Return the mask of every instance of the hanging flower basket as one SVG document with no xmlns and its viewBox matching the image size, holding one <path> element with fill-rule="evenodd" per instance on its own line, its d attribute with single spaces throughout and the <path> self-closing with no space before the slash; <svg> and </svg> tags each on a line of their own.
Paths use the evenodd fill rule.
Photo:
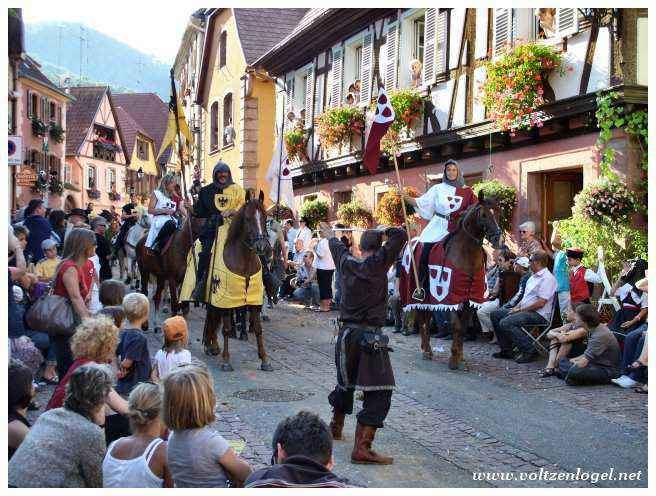
<svg viewBox="0 0 656 496">
<path fill-rule="evenodd" d="M 285 133 L 285 145 L 288 157 L 290 161 L 304 162 L 307 158 L 305 148 L 306 144 L 304 130 L 297 129 Z"/>
<path fill-rule="evenodd" d="M 37 174 L 37 179 L 34 184 L 31 188 L 32 192 L 37 193 L 41 195 L 47 192 L 49 187 L 48 180 L 41 174 Z"/>
<path fill-rule="evenodd" d="M 403 201 L 395 188 L 385 193 L 378 202 L 375 213 L 375 217 L 378 223 L 389 226 L 400 226 L 404 223 L 401 201 Z M 420 193 L 414 188 L 405 186 L 404 190 L 406 194 L 414 198 L 420 197 Z M 406 211 L 411 221 L 414 217 L 415 212 L 413 207 L 406 203 Z"/>
<path fill-rule="evenodd" d="M 109 192 L 108 196 L 111 201 L 120 201 L 121 199 L 121 195 L 116 192 Z"/>
<path fill-rule="evenodd" d="M 482 190 L 486 198 L 494 198 L 498 201 L 499 209 L 497 213 L 500 217 L 499 219 L 500 227 L 507 231 L 511 228 L 513 212 L 517 202 L 517 192 L 515 187 L 504 183 L 494 178 L 493 180 L 483 181 L 477 183 L 472 186 L 474 193 L 478 196 Z"/>
<path fill-rule="evenodd" d="M 39 118 L 33 117 L 31 120 L 31 124 L 33 135 L 41 137 L 45 136 L 48 130 L 48 128 L 45 123 L 42 122 Z"/>
<path fill-rule="evenodd" d="M 59 180 L 55 177 L 51 177 L 51 178 L 49 182 L 49 190 L 51 194 L 58 195 L 62 195 L 64 190 L 64 184 Z"/>
<path fill-rule="evenodd" d="M 99 190 L 95 189 L 88 189 L 87 191 L 87 195 L 90 199 L 94 199 L 95 200 L 100 199 L 101 195 L 101 193 Z"/>
<path fill-rule="evenodd" d="M 319 222 L 328 220 L 329 206 L 327 201 L 319 199 L 304 202 L 300 210 L 300 216 L 306 219 L 310 228 L 314 229 Z"/>
<path fill-rule="evenodd" d="M 537 110 L 544 102 L 548 75 L 555 70 L 562 76 L 565 72 L 562 53 L 555 47 L 538 43 L 526 43 L 513 46 L 507 45 L 504 52 L 497 58 L 488 62 L 486 66 L 487 78 L 480 89 L 481 95 L 480 99 L 487 109 L 490 117 L 501 131 L 528 130 L 534 126 L 541 127 L 544 116 Z M 571 67 L 566 70 L 572 71 Z"/>
<path fill-rule="evenodd" d="M 55 142 L 59 143 L 63 142 L 65 133 L 63 128 L 59 125 L 55 123 L 51 123 L 49 129 L 49 134 L 50 138 L 54 140 Z"/>
<path fill-rule="evenodd" d="M 634 194 L 620 181 L 603 178 L 587 186 L 576 196 L 574 210 L 590 220 L 599 224 L 618 225 L 626 225 L 630 223 L 632 215 L 636 212 L 637 203 Z"/>
<path fill-rule="evenodd" d="M 373 223 L 373 216 L 370 210 L 359 200 L 353 200 L 353 201 L 342 204 L 338 207 L 337 215 L 338 219 L 348 226 L 363 228 L 369 228 Z"/>
<path fill-rule="evenodd" d="M 357 107 L 339 107 L 327 111 L 319 117 L 317 129 L 321 145 L 326 149 L 338 148 L 340 152 L 342 147 L 350 142 L 354 135 L 361 135 L 364 129 L 365 119 L 364 113 L 362 109 Z"/>
<path fill-rule="evenodd" d="M 410 88 L 395 91 L 389 94 L 390 102 L 394 110 L 395 116 L 394 121 L 381 141 L 381 151 L 388 156 L 394 155 L 399 156 L 400 152 L 399 142 L 408 139 L 412 128 L 416 120 L 422 116 L 425 103 L 428 97 L 422 95 L 415 89 Z M 370 108 L 374 112 L 376 108 L 376 102 L 373 102 Z"/>
</svg>

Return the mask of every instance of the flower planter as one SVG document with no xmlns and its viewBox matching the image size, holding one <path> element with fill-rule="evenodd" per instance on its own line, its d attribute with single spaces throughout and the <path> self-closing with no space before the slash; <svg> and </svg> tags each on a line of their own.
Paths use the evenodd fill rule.
<svg viewBox="0 0 656 496">
<path fill-rule="evenodd" d="M 101 192 L 98 190 L 93 190 L 89 189 L 88 191 L 87 189 L 87 194 L 88 198 L 96 200 L 101 198 Z"/>
<path fill-rule="evenodd" d="M 48 130 L 48 129 L 45 123 L 43 123 L 40 119 L 36 118 L 32 118 L 31 123 L 32 131 L 33 135 L 40 137 L 41 137 L 45 136 Z"/>
</svg>

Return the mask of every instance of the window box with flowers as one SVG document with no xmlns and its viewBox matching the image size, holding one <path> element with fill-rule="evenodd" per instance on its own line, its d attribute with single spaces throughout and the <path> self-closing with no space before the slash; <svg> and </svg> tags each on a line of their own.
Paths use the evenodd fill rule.
<svg viewBox="0 0 656 496">
<path fill-rule="evenodd" d="M 55 177 L 51 177 L 50 181 L 49 182 L 49 191 L 51 194 L 60 196 L 63 194 L 64 190 L 64 183 L 63 183 Z"/>
<path fill-rule="evenodd" d="M 89 189 L 88 188 L 87 193 L 88 198 L 96 200 L 101 198 L 101 194 L 100 190 L 96 189 Z"/>
<path fill-rule="evenodd" d="M 285 133 L 285 145 L 288 157 L 290 161 L 300 162 L 301 163 L 307 161 L 306 146 L 307 142 L 305 132 L 301 129 L 296 129 Z"/>
<path fill-rule="evenodd" d="M 389 98 L 395 114 L 395 118 L 387 133 L 383 137 L 381 141 L 381 148 L 382 152 L 391 157 L 393 155 L 399 155 L 400 151 L 400 142 L 410 140 L 413 136 L 413 127 L 417 121 L 422 116 L 425 103 L 428 97 L 417 90 L 412 88 L 407 88 L 390 93 Z M 371 111 L 375 111 L 377 103 L 373 102 L 371 107 Z"/>
<path fill-rule="evenodd" d="M 552 71 L 558 72 L 560 76 L 564 76 L 563 55 L 559 48 L 552 45 L 533 42 L 506 46 L 501 54 L 486 64 L 487 77 L 480 89 L 480 100 L 486 108 L 490 117 L 501 131 L 510 131 L 512 136 L 516 130 L 528 130 L 535 126 L 542 127 L 542 122 L 546 117 L 537 109 L 554 95 L 548 83 L 548 77 Z M 569 66 L 568 71 L 574 70 Z"/>
<path fill-rule="evenodd" d="M 358 200 L 353 200 L 353 201 L 341 204 L 337 211 L 337 218 L 348 226 L 360 228 L 370 228 L 373 223 L 373 216 L 370 210 L 366 208 L 362 202 Z"/>
<path fill-rule="evenodd" d="M 34 184 L 30 189 L 35 193 L 42 195 L 48 191 L 49 183 L 44 172 L 42 170 L 37 176 L 37 178 Z"/>
<path fill-rule="evenodd" d="M 112 191 L 108 193 L 109 199 L 112 201 L 120 201 L 121 199 L 121 195 L 114 191 Z"/>
<path fill-rule="evenodd" d="M 341 107 L 331 109 L 327 111 L 319 117 L 317 130 L 322 147 L 326 149 L 332 149 L 337 148 L 341 154 L 343 146 L 349 144 L 354 135 L 362 135 L 364 129 L 365 119 L 364 111 L 360 108 L 356 107 Z"/>
<path fill-rule="evenodd" d="M 64 139 L 65 132 L 63 128 L 58 123 L 51 122 L 49 128 L 49 135 L 51 139 L 58 143 L 62 143 Z"/>
<path fill-rule="evenodd" d="M 44 122 L 37 117 L 32 117 L 31 122 L 32 132 L 34 136 L 42 137 L 46 135 L 48 128 Z"/>
</svg>

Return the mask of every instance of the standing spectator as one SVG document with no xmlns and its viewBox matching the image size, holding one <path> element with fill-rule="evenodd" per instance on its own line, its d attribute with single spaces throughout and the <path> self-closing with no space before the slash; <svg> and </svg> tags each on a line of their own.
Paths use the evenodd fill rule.
<svg viewBox="0 0 656 496">
<path fill-rule="evenodd" d="M 520 242 L 520 246 L 519 255 L 529 258 L 536 252 L 543 249 L 541 242 L 536 235 L 536 228 L 535 223 L 531 221 L 527 221 L 519 226 Z"/>
<path fill-rule="evenodd" d="M 124 243 L 130 228 L 135 225 L 138 219 L 139 215 L 136 209 L 137 206 L 136 195 L 131 194 L 129 203 L 125 204 L 122 208 L 121 213 L 121 223 L 119 231 L 115 241 L 115 248 L 118 249 L 122 247 Z"/>
<path fill-rule="evenodd" d="M 94 206 L 93 202 L 88 202 L 86 209 L 86 214 L 87 218 L 91 218 L 93 216 Z"/>
<path fill-rule="evenodd" d="M 13 233 L 12 233 L 16 240 L 15 246 L 20 248 L 21 252 L 20 252 L 23 256 L 23 270 L 33 261 L 31 257 L 26 251 L 29 234 L 29 230 L 23 225 L 13 225 Z M 10 254 L 8 266 L 12 267 L 18 267 L 18 262 L 14 249 Z"/>
<path fill-rule="evenodd" d="M 63 256 L 63 260 L 59 266 L 55 279 L 53 294 L 67 298 L 71 302 L 76 323 L 91 315 L 87 306 L 91 288 L 95 275 L 93 264 L 89 259 L 95 254 L 96 242 L 95 235 L 89 230 L 81 228 L 71 232 L 66 241 Z M 52 337 L 55 343 L 57 352 L 57 373 L 60 378 L 64 377 L 73 360 L 71 355 L 69 341 L 70 337 L 62 335 L 57 335 Z"/>
<path fill-rule="evenodd" d="M 523 297 L 517 306 L 509 310 L 503 310 L 507 314 L 499 322 L 496 334 L 501 351 L 493 354 L 495 358 L 515 359 L 516 363 L 527 363 L 535 360 L 538 356 L 533 343 L 520 328 L 534 324 L 549 324 L 552 314 L 557 283 L 548 269 L 547 265 L 549 258 L 545 252 L 538 250 L 529 259 L 530 267 L 533 274 L 527 281 Z M 515 358 L 512 350 L 515 345 L 520 351 L 520 355 Z"/>
<path fill-rule="evenodd" d="M 78 208 L 73 208 L 67 216 L 67 223 L 66 230 L 64 236 L 64 244 L 72 229 L 76 227 L 83 224 L 88 224 L 89 220 L 86 211 L 82 209 Z"/>
<path fill-rule="evenodd" d="M 98 256 L 100 267 L 99 277 L 101 282 L 112 277 L 111 265 L 112 251 L 110 242 L 106 238 L 105 234 L 107 227 L 107 220 L 101 214 L 91 221 L 91 227 L 95 234 L 97 247 L 96 252 Z"/>
<path fill-rule="evenodd" d="M 45 412 L 40 416 L 10 461 L 8 469 L 10 486 L 17 487 L 51 488 L 85 487 L 102 488 L 102 462 L 105 452 L 105 438 L 101 427 L 105 421 L 104 405 L 111 390 L 112 379 L 109 367 L 89 364 L 79 368 L 71 375 L 63 407 Z"/>
<path fill-rule="evenodd" d="M 43 258 L 44 254 L 41 248 L 41 243 L 46 239 L 50 238 L 52 233 L 52 229 L 49 222 L 45 217 L 46 211 L 43 200 L 37 199 L 33 199 L 29 203 L 25 213 L 26 218 L 23 224 L 29 231 L 25 254 L 31 258 L 31 261 L 37 261 Z"/>
<path fill-rule="evenodd" d="M 352 235 L 350 231 L 340 231 L 340 229 L 345 229 L 346 227 L 344 224 L 338 223 L 335 226 L 336 234 L 349 251 L 351 250 L 352 242 Z M 334 301 L 336 306 L 340 305 L 341 297 L 341 279 L 339 271 L 337 267 L 336 267 L 334 275 L 335 281 L 335 290 Z"/>
<path fill-rule="evenodd" d="M 55 275 L 56 269 L 61 260 L 57 255 L 57 243 L 52 239 L 50 238 L 43 241 L 41 247 L 45 257 L 36 264 L 35 271 L 37 277 L 40 282 L 50 283 Z"/>
<path fill-rule="evenodd" d="M 329 247 L 327 233 L 326 229 L 331 229 L 327 223 L 321 223 L 322 231 L 320 235 L 320 240 L 315 244 L 314 249 L 315 257 L 314 266 L 317 270 L 317 280 L 319 288 L 320 298 L 320 308 L 316 311 L 329 313 L 332 299 L 332 283 L 335 266 Z"/>
<path fill-rule="evenodd" d="M 312 233 L 308 226 L 307 219 L 302 216 L 299 221 L 299 228 L 294 239 L 294 254 L 301 254 L 308 250 L 310 242 L 312 238 Z M 300 239 L 300 244 L 296 241 Z"/>
<path fill-rule="evenodd" d="M 164 426 L 161 420 L 161 412 L 162 400 L 160 389 L 157 385 L 144 383 L 137 386 L 130 394 L 128 401 L 128 414 L 132 435 L 117 440 L 108 446 L 107 452 L 103 464 L 103 488 L 147 488 L 174 487 L 167 461 L 167 443 L 160 438 L 164 433 Z"/>
<path fill-rule="evenodd" d="M 213 381 L 207 369 L 192 366 L 179 368 L 163 378 L 163 419 L 167 427 L 172 431 L 169 437 L 167 459 L 176 487 L 210 487 L 215 488 L 228 487 L 228 478 L 233 482 L 232 486 L 241 486 L 252 471 L 248 463 L 238 456 L 223 437 L 211 427 L 215 420 L 216 400 Z"/>
<path fill-rule="evenodd" d="M 295 281 L 291 281 L 295 287 L 293 295 L 294 298 L 304 303 L 306 307 L 313 305 L 318 305 L 320 300 L 319 287 L 317 281 L 317 270 L 313 267 L 314 257 L 314 253 L 310 251 L 306 251 L 303 257 L 303 264 L 299 266 L 296 275 Z"/>
<path fill-rule="evenodd" d="M 10 359 L 8 370 L 8 454 L 10 460 L 29 432 L 31 426 L 26 417 L 28 408 L 35 394 L 33 382 L 33 375 L 30 369 L 18 360 Z"/>
<path fill-rule="evenodd" d="M 66 230 L 66 215 L 64 211 L 59 209 L 53 209 L 50 213 L 48 217 L 49 222 L 52 229 L 53 238 L 57 237 L 56 238 L 58 249 L 58 253 L 61 254 L 62 253 Z"/>
<path fill-rule="evenodd" d="M 619 300 L 621 306 L 620 310 L 616 312 L 609 327 L 616 336 L 621 339 L 628 333 L 640 326 L 647 317 L 648 311 L 648 299 L 646 294 L 637 287 L 637 282 L 645 277 L 647 265 L 645 261 L 641 259 L 637 259 L 632 265 L 624 264 L 624 268 L 620 277 L 614 284 L 611 289 L 611 294 Z"/>
<path fill-rule="evenodd" d="M 581 261 L 584 255 L 583 250 L 576 248 L 566 249 L 567 263 L 570 270 L 569 278 L 570 294 L 570 301 L 575 306 L 580 303 L 590 303 L 591 290 L 587 284 L 602 284 L 602 279 L 598 274 L 582 265 Z"/>
<path fill-rule="evenodd" d="M 172 371 L 183 365 L 191 363 L 192 357 L 190 351 L 186 349 L 188 342 L 188 326 L 183 316 L 175 316 L 167 319 L 163 322 L 164 345 L 162 349 L 158 350 L 154 358 L 155 365 L 152 372 L 153 380 L 157 382 L 162 378 Z"/>
<path fill-rule="evenodd" d="M 565 322 L 568 309 L 570 305 L 570 276 L 566 253 L 562 248 L 562 240 L 558 230 L 558 225 L 554 222 L 551 243 L 551 248 L 554 254 L 554 259 L 553 274 L 556 279 L 557 285 L 557 295 L 561 317 L 561 321 Z"/>
<path fill-rule="evenodd" d="M 114 306 L 119 306 L 123 304 L 123 300 L 127 291 L 126 285 L 121 281 L 113 279 L 109 279 L 102 282 L 99 289 L 99 301 L 103 307 Z"/>
<path fill-rule="evenodd" d="M 620 366 L 621 354 L 618 342 L 613 334 L 606 325 L 600 323 L 599 314 L 593 306 L 588 304 L 581 304 L 576 309 L 577 318 L 588 333 L 588 344 L 582 355 L 571 359 L 563 358 L 559 365 L 559 376 L 565 379 L 567 385 L 584 385 L 607 384 L 620 375 Z"/>
<path fill-rule="evenodd" d="M 288 248 L 288 258 L 290 261 L 293 260 L 294 252 L 294 243 L 297 234 L 299 230 L 294 227 L 294 219 L 286 219 L 284 226 L 285 234 L 285 238 L 287 242 Z"/>
<path fill-rule="evenodd" d="M 347 479 L 339 477 L 331 471 L 335 465 L 333 455 L 333 440 L 328 427 L 317 415 L 306 411 L 302 411 L 295 415 L 288 417 L 279 423 L 273 436 L 272 445 L 273 452 L 272 461 L 272 466 L 263 468 L 251 474 L 246 481 L 245 487 L 272 488 L 289 488 L 293 487 L 316 488 L 352 487 Z"/>
<path fill-rule="evenodd" d="M 120 369 L 117 385 L 117 391 L 126 397 L 138 383 L 149 381 L 151 374 L 151 362 L 147 340 L 141 329 L 143 324 L 148 321 L 149 311 L 149 302 L 147 297 L 140 293 L 130 293 L 123 298 L 123 308 L 128 322 L 125 329 L 120 332 L 120 341 L 116 352 Z"/>
</svg>

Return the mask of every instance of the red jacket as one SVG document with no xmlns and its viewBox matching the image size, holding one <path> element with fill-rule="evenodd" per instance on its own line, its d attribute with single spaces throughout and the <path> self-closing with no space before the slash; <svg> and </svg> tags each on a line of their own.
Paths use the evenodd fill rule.
<svg viewBox="0 0 656 496">
<path fill-rule="evenodd" d="M 581 265 L 575 270 L 570 272 L 570 297 L 572 304 L 579 303 L 590 299 L 589 285 L 585 279 L 586 268 Z"/>
</svg>

